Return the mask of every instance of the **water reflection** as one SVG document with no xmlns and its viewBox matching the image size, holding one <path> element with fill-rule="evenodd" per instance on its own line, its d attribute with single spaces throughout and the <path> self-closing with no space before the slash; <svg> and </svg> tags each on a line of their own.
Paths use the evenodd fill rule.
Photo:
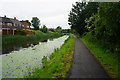
<svg viewBox="0 0 120 80">
<path fill-rule="evenodd" d="M 43 41 L 30 44 L 27 44 L 20 47 L 16 47 L 8 49 L 2 49 L 2 54 L 8 54 L 13 51 L 18 51 L 24 48 L 32 47 L 36 45 L 41 44 L 43 42 L 48 42 L 48 40 L 43 40 Z"/>
<path fill-rule="evenodd" d="M 22 49 L 18 51 L 13 51 L 9 53 L 11 54 L 5 55 L 1 55 L 2 57 L 2 62 L 3 60 L 2 67 L 2 75 L 3 73 L 2 77 L 5 78 L 25 78 L 23 77 L 28 76 L 29 71 L 30 73 L 37 67 L 39 67 L 40 68 L 42 64 L 42 59 L 45 55 L 48 59 L 52 52 L 53 54 L 54 50 L 55 49 L 60 48 L 60 47 L 68 37 L 69 36 L 64 36 L 59 38 L 53 40 L 53 41 L 44 42 L 40 42 L 33 45 L 32 43 L 32 46 L 34 47 L 22 48 Z"/>
</svg>

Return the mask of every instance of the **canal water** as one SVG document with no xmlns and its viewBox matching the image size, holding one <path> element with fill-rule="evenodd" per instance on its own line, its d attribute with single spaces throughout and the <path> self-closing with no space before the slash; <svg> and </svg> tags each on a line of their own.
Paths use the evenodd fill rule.
<svg viewBox="0 0 120 80">
<path fill-rule="evenodd" d="M 64 36 L 51 40 L 47 40 L 47 43 L 46 41 L 44 42 L 40 42 L 35 45 L 31 45 L 30 47 L 26 48 L 22 48 L 18 51 L 13 51 L 8 54 L 0 55 L 0 59 L 1 57 L 2 55 L 2 59 L 1 58 L 0 60 L 2 60 L 2 67 L 2 71 L 0 71 L 0 74 L 2 74 L 2 78 L 27 78 L 29 76 L 28 73 L 32 73 L 32 70 L 33 72 L 35 68 L 38 67 L 40 68 L 42 64 L 41 62 L 43 57 L 45 56 L 49 58 L 50 54 L 54 52 L 54 50 L 61 47 L 61 46 L 64 42 L 69 36 Z"/>
</svg>

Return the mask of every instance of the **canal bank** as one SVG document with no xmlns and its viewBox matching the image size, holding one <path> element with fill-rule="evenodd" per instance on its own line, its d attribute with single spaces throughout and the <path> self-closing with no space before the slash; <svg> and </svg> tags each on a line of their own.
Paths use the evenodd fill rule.
<svg viewBox="0 0 120 80">
<path fill-rule="evenodd" d="M 60 49 L 56 49 L 54 53 L 53 53 L 49 56 L 49 60 L 48 61 L 46 57 L 45 56 L 42 60 L 42 67 L 40 68 L 37 67 L 30 75 L 28 78 L 37 78 L 42 79 L 55 78 L 53 79 L 60 78 L 67 78 L 69 76 L 69 72 L 72 64 L 72 60 L 74 52 L 74 44 L 75 40 L 71 34 L 70 37 L 66 40 L 65 41 L 65 42 L 61 47 Z"/>
<path fill-rule="evenodd" d="M 54 52 L 54 49 L 60 48 L 64 42 L 68 37 L 69 36 L 64 36 L 54 39 L 51 41 L 41 43 L 32 47 L 26 48 L 24 48 L 19 51 L 14 51 L 9 54 L 5 55 L 2 55 L 2 77 L 5 78 L 21 78 L 28 77 L 28 73 L 32 73 L 35 69 L 37 67 L 39 67 L 39 69 L 42 65 L 42 58 L 45 56 L 49 59 L 50 54 Z"/>
<path fill-rule="evenodd" d="M 13 35 L 15 36 L 12 35 L 2 36 L 2 51 L 3 53 L 1 54 L 6 54 L 10 52 L 16 50 L 20 50 L 18 49 L 22 47 L 25 48 L 26 46 L 30 46 L 31 44 L 35 44 L 40 42 L 43 41 L 47 40 L 48 39 L 58 38 L 59 37 L 64 35 L 62 33 L 54 32 L 50 32 L 44 33 L 39 30 L 37 30 L 36 32 L 35 30 L 35 35 L 29 35 L 25 36 L 21 35 Z"/>
</svg>

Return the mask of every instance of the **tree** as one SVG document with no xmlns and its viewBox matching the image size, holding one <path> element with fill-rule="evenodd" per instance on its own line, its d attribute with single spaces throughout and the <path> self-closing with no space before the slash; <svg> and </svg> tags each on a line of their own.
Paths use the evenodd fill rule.
<svg viewBox="0 0 120 80">
<path fill-rule="evenodd" d="M 81 35 L 88 31 L 86 27 L 85 28 L 86 23 L 85 22 L 86 18 L 90 18 L 88 17 L 92 16 L 93 13 L 97 13 L 97 11 L 98 3 L 88 3 L 88 4 L 81 2 L 83 3 L 79 2 L 76 2 L 75 6 L 74 4 L 72 10 L 70 12 L 68 20 L 69 23 L 68 23 L 71 27 L 73 29 L 77 31 L 75 32 L 77 32 Z"/>
<path fill-rule="evenodd" d="M 49 32 L 48 31 L 48 28 L 44 25 L 43 26 L 40 30 L 45 33 Z"/>
<path fill-rule="evenodd" d="M 35 17 L 33 17 L 31 22 L 35 30 L 38 30 L 40 25 L 40 21 L 39 18 Z"/>
<path fill-rule="evenodd" d="M 56 29 L 57 32 L 61 32 L 62 31 L 62 27 L 58 26 Z"/>
<path fill-rule="evenodd" d="M 59 30 L 63 28 L 62 27 L 59 26 L 55 29 Z"/>
<path fill-rule="evenodd" d="M 25 20 L 30 26 L 32 24 L 28 21 L 30 20 Z"/>
<path fill-rule="evenodd" d="M 120 42 L 120 30 L 119 32 L 120 28 L 119 26 L 120 22 L 120 2 L 116 3 L 106 2 L 108 3 L 102 2 L 104 3 L 99 3 L 99 6 L 96 14 L 94 16 L 94 14 L 90 17 L 85 20 L 86 24 L 87 24 L 86 26 L 90 33 L 90 34 L 87 35 L 91 36 L 91 40 L 93 41 L 94 40 L 101 44 L 102 47 L 107 50 L 107 49 L 111 51 L 112 52 L 116 51 L 115 50 L 119 52 L 120 52 L 120 44 L 119 46 Z"/>
<path fill-rule="evenodd" d="M 71 28 L 76 30 L 81 36 L 86 30 L 84 26 L 85 26 L 85 21 L 84 23 L 85 17 L 84 11 L 86 4 L 86 3 L 81 2 L 83 3 L 77 2 L 76 2 L 75 6 L 74 4 L 72 10 L 70 12 L 68 20 L 69 23 L 67 24 L 71 25 Z"/>
</svg>

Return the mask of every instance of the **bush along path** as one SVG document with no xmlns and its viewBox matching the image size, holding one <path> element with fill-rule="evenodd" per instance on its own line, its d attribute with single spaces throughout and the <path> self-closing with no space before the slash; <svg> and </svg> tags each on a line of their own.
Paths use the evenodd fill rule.
<svg viewBox="0 0 120 80">
<path fill-rule="evenodd" d="M 71 65 L 72 63 L 72 59 L 74 51 L 74 40 L 75 40 L 71 34 L 70 36 L 61 47 L 60 49 L 56 49 L 54 53 L 51 54 L 48 61 L 47 62 L 47 58 L 45 56 L 42 60 L 42 67 L 40 68 L 36 68 L 34 72 L 31 74 L 30 74 L 29 78 L 65 78 L 67 77 L 70 70 Z"/>
<path fill-rule="evenodd" d="M 70 74 L 69 78 L 110 78 L 104 69 L 96 59 L 91 53 L 88 49 L 83 43 L 81 40 L 80 40 L 75 36 L 74 36 L 76 40 L 75 43 L 75 50 L 73 62 L 72 67 L 70 71 L 71 74 Z"/>
</svg>

